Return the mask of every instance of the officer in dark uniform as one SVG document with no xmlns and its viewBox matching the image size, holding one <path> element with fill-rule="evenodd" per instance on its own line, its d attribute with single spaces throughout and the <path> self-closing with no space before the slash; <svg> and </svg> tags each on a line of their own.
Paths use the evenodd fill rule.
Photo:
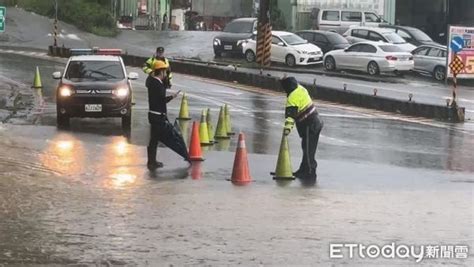
<svg viewBox="0 0 474 267">
<path fill-rule="evenodd" d="M 163 61 L 168 67 L 166 72 L 166 76 L 163 80 L 166 89 L 171 88 L 172 84 L 172 77 L 171 68 L 170 68 L 168 59 L 164 56 L 164 47 L 157 47 L 156 52 L 152 57 L 148 58 L 146 62 L 144 63 L 143 68 L 144 73 L 149 74 L 151 74 L 154 70 L 154 66 L 155 62 L 159 61 Z"/>
<path fill-rule="evenodd" d="M 187 161 L 190 162 L 186 147 L 183 140 L 181 143 L 182 137 L 168 120 L 167 115 L 167 103 L 178 96 L 179 92 L 166 97 L 166 89 L 163 81 L 166 76 L 166 72 L 169 66 L 162 61 L 156 61 L 153 66 L 154 72 L 146 79 L 146 86 L 148 90 L 149 109 L 148 118 L 151 125 L 150 141 L 147 150 L 148 157 L 147 166 L 149 170 L 154 170 L 158 168 L 163 167 L 163 163 L 156 161 L 156 155 L 158 143 L 159 141 L 176 151 Z"/>
<path fill-rule="evenodd" d="M 315 155 L 319 139 L 320 133 L 323 127 L 323 123 L 319 116 L 315 106 L 308 92 L 305 88 L 298 84 L 297 80 L 293 77 L 289 77 L 281 79 L 281 84 L 287 95 L 287 100 L 285 114 L 285 119 L 284 134 L 288 136 L 295 124 L 299 135 L 301 137 L 302 141 L 303 158 L 299 168 L 293 175 L 300 178 L 316 179 L 316 173 L 317 163 L 315 159 Z"/>
</svg>

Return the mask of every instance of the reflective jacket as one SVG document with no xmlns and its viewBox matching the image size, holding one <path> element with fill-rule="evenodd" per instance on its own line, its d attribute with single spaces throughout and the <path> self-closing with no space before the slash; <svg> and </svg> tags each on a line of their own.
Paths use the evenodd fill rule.
<svg viewBox="0 0 474 267">
<path fill-rule="evenodd" d="M 169 67 L 169 62 L 167 58 L 162 58 L 158 59 L 154 56 L 152 57 L 151 57 L 144 63 L 143 68 L 144 73 L 149 74 L 154 70 L 153 68 L 155 61 L 160 60 L 164 61 Z M 171 69 L 170 66 L 167 70 L 167 76 L 165 80 L 163 81 L 165 85 L 166 88 L 170 88 L 171 87 L 172 77 Z"/>
<path fill-rule="evenodd" d="M 305 120 L 309 115 L 313 114 L 317 110 L 313 103 L 312 99 L 309 94 L 307 90 L 303 86 L 299 85 L 288 95 L 287 100 L 285 112 L 285 128 L 290 130 L 294 127 L 295 123 L 299 123 Z"/>
</svg>

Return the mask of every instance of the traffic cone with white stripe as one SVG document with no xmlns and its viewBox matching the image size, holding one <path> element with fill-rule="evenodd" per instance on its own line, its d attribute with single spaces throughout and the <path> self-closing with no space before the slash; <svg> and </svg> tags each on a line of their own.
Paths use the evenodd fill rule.
<svg viewBox="0 0 474 267">
<path fill-rule="evenodd" d="M 233 184 L 238 185 L 245 185 L 251 182 L 252 180 L 249 169 L 247 152 L 245 142 L 245 138 L 243 133 L 239 133 L 238 145 L 236 151 L 233 168 L 231 180 Z"/>
</svg>

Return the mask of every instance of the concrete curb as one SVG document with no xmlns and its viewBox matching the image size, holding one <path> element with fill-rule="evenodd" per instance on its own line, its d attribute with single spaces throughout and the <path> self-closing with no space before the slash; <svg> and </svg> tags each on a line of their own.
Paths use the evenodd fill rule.
<svg viewBox="0 0 474 267">
<path fill-rule="evenodd" d="M 411 101 L 404 101 L 380 96 L 363 94 L 353 91 L 301 83 L 305 87 L 309 90 L 311 96 L 318 99 L 346 104 L 389 112 L 398 113 L 411 116 L 423 117 L 452 122 L 464 122 L 465 107 L 451 107 L 447 106 L 418 103 Z M 175 60 L 170 62 L 172 70 L 175 72 L 231 82 L 236 82 L 243 84 L 282 92 L 278 77 L 266 76 L 257 74 L 240 72 L 233 69 L 225 69 L 221 67 L 197 63 L 184 62 Z M 127 66 L 141 67 L 147 58 L 130 55 L 122 55 L 124 62 Z M 49 50 L 52 55 L 67 56 L 68 52 L 67 48 L 62 48 L 54 49 L 50 48 Z"/>
</svg>

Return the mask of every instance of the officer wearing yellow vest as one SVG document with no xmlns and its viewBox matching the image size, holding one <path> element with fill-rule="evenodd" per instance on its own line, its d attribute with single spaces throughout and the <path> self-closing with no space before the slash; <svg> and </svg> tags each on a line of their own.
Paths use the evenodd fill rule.
<svg viewBox="0 0 474 267">
<path fill-rule="evenodd" d="M 164 47 L 157 47 L 156 52 L 156 53 L 145 62 L 143 66 L 143 71 L 147 74 L 152 74 L 154 70 L 154 66 L 156 61 L 163 61 L 167 66 L 168 64 L 168 68 L 166 71 L 166 76 L 163 82 L 164 82 L 165 88 L 171 88 L 172 83 L 172 75 L 171 70 L 169 66 L 169 62 L 167 58 L 164 55 Z"/>
<path fill-rule="evenodd" d="M 301 137 L 302 141 L 303 158 L 299 168 L 294 174 L 295 177 L 306 179 L 316 179 L 316 173 L 317 163 L 315 159 L 315 155 L 319 139 L 320 133 L 323 127 L 323 123 L 319 116 L 315 106 L 307 90 L 302 86 L 298 84 L 297 80 L 293 77 L 286 77 L 281 80 L 281 84 L 287 95 L 287 100 L 285 114 L 285 119 L 284 134 L 289 135 L 295 124 L 299 135 Z"/>
</svg>

